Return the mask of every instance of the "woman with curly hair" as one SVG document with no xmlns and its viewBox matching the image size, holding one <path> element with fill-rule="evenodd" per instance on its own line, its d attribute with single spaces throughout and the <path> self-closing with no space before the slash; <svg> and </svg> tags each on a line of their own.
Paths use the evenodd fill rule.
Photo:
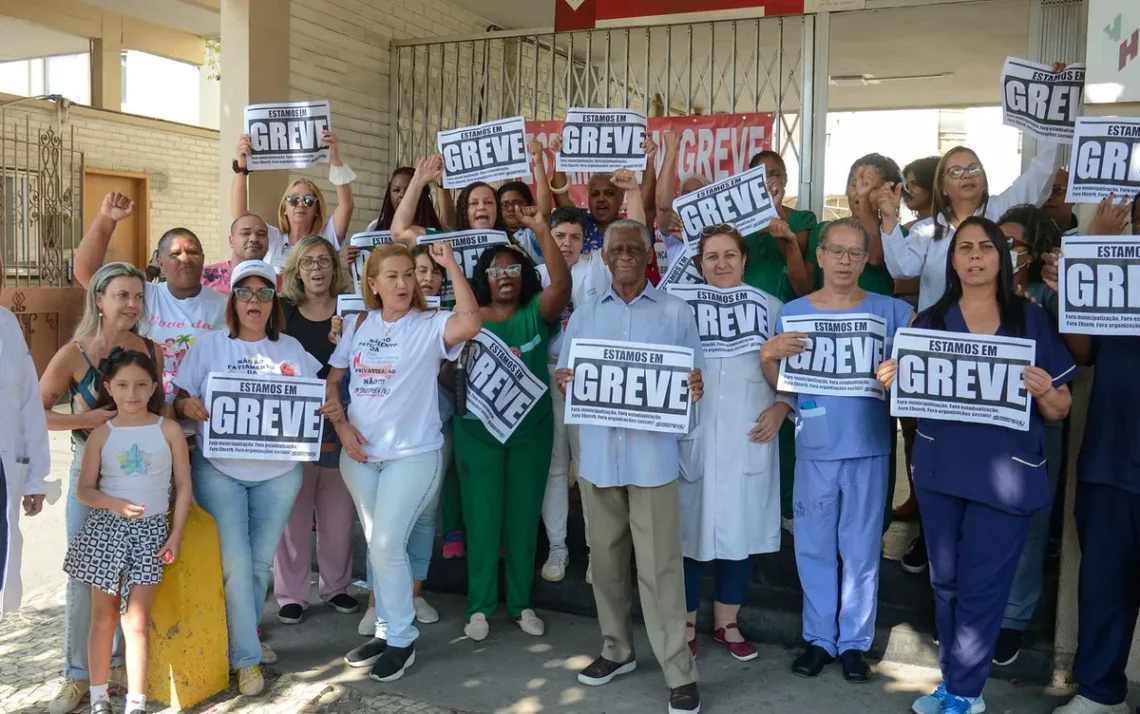
<svg viewBox="0 0 1140 714">
<path fill-rule="evenodd" d="M 368 224 L 367 230 L 390 230 L 395 214 L 408 190 L 416 169 L 405 165 L 394 170 L 384 193 L 388 200 L 384 201 L 379 216 Z M 432 201 L 430 188 L 426 185 L 421 188 L 416 201 L 412 218 L 413 225 L 421 226 L 428 231 L 436 230 L 441 231 L 445 229 Z M 455 211 L 448 191 L 440 191 L 441 209 L 444 213 Z"/>
<path fill-rule="evenodd" d="M 530 605 L 537 543 L 535 536 L 541 513 L 553 441 L 551 399 L 547 391 L 504 444 L 499 441 L 472 413 L 455 419 L 455 448 L 467 540 L 468 588 L 468 621 L 463 632 L 473 640 L 482 641 L 489 633 L 488 619 L 498 604 L 498 566 L 500 547 L 504 556 L 507 611 L 525 633 L 540 637 L 545 627 Z M 491 246 L 480 256 L 474 271 L 472 285 L 481 314 L 483 329 L 504 341 L 535 378 L 548 382 L 546 359 L 550 340 L 559 333 L 561 316 L 569 303 L 572 282 L 569 270 L 546 224 L 546 217 L 533 207 L 519 208 L 519 221 L 537 235 L 551 283 L 544 291 L 533 260 L 522 250 L 513 246 Z M 478 220 L 489 220 L 489 207 L 481 203 L 467 209 Z M 483 189 L 468 187 L 463 194 L 483 202 Z"/>
</svg>

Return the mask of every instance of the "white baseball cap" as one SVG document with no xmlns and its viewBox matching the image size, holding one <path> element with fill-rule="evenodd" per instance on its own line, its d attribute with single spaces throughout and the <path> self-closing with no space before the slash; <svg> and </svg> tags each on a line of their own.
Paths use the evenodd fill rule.
<svg viewBox="0 0 1140 714">
<path fill-rule="evenodd" d="M 239 284 L 243 279 L 253 276 L 264 278 L 271 286 L 276 286 L 276 274 L 272 266 L 268 263 L 262 260 L 248 260 L 240 263 L 232 270 L 230 282 L 231 290 Z"/>
</svg>

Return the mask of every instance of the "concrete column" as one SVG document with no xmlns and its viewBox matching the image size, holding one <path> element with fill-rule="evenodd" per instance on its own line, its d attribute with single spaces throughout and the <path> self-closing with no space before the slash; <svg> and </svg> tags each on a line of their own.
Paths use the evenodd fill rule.
<svg viewBox="0 0 1140 714">
<path fill-rule="evenodd" d="M 90 66 L 91 78 L 91 103 L 93 107 L 113 111 L 120 111 L 122 99 L 122 16 L 105 11 L 102 15 L 101 36 L 91 40 Z"/>
<path fill-rule="evenodd" d="M 278 0 L 222 0 L 220 17 L 221 41 L 219 120 L 221 166 L 219 172 L 221 203 L 218 235 L 213 237 L 215 250 L 218 243 L 224 243 L 232 219 L 230 198 L 234 175 L 231 169 L 238 138 L 244 130 L 244 108 L 250 104 L 290 100 L 290 22 L 289 3 Z M 249 176 L 249 210 L 261 216 L 271 225 L 276 225 L 277 208 L 289 178 L 287 171 L 262 171 Z M 210 241 L 204 237 L 209 252 Z"/>
</svg>

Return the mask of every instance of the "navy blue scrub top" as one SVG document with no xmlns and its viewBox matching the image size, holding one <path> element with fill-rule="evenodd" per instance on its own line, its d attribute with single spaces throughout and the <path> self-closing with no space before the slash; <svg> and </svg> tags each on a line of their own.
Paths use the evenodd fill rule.
<svg viewBox="0 0 1140 714">
<path fill-rule="evenodd" d="M 981 503 L 1012 514 L 1027 515 L 1047 509 L 1051 501 L 1045 453 L 1045 422 L 1035 405 L 1030 410 L 1030 424 L 1028 432 L 1001 426 L 920 418 L 912 458 L 915 484 L 923 488 Z M 1066 384 L 1075 377 L 1076 369 L 1073 359 L 1043 310 L 1037 305 L 1025 303 L 1026 334 L 1019 337 L 1036 341 L 1034 363 L 1053 377 L 1054 387 Z M 950 307 L 945 316 L 946 332 L 970 333 L 957 304 Z M 914 326 L 931 329 L 922 316 Z M 997 336 L 1015 337 L 1000 326 Z"/>
<path fill-rule="evenodd" d="M 1140 382 L 1136 379 L 1140 366 L 1140 337 L 1093 337 L 1094 379 L 1081 452 L 1078 464 L 1079 481 L 1112 486 L 1140 496 Z"/>
</svg>

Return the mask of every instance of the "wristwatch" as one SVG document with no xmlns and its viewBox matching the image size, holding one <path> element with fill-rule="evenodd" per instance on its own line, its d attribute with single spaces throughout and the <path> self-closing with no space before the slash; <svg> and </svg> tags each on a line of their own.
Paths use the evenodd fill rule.
<svg viewBox="0 0 1140 714">
<path fill-rule="evenodd" d="M 234 159 L 232 165 L 233 172 L 236 174 L 243 174 L 250 175 L 250 169 L 239 166 L 237 159 Z"/>
</svg>

